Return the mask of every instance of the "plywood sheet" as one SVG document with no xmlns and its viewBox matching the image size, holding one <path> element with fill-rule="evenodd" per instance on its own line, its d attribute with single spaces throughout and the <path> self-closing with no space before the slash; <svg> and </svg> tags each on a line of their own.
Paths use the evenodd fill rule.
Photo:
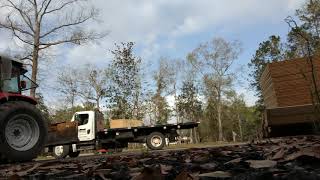
<svg viewBox="0 0 320 180">
<path fill-rule="evenodd" d="M 110 120 L 110 128 L 123 128 L 134 127 L 138 127 L 143 125 L 143 121 L 142 120 L 128 119 L 113 119 L 115 120 Z"/>
</svg>

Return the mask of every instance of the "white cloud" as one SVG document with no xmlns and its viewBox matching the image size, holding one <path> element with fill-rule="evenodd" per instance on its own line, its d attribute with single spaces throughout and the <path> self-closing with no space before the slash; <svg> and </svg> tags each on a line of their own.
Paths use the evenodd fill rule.
<svg viewBox="0 0 320 180">
<path fill-rule="evenodd" d="M 267 1 L 255 0 L 227 0 L 223 1 L 217 0 L 200 0 L 196 1 L 192 0 L 152 0 L 154 1 L 146 0 L 135 1 L 129 0 L 111 0 L 107 1 L 103 0 L 95 0 L 91 2 L 101 10 L 101 17 L 102 23 L 91 23 L 90 28 L 110 30 L 110 34 L 101 43 L 100 47 L 91 44 L 78 47 L 70 48 L 69 52 L 64 51 L 68 59 L 78 59 L 74 62 L 99 62 L 103 61 L 100 55 L 105 57 L 107 49 L 112 49 L 115 42 L 120 42 L 135 41 L 137 45 L 143 47 L 142 52 L 149 52 L 158 53 L 154 50 L 155 46 L 163 46 L 168 47 L 177 38 L 183 36 L 201 32 L 219 27 L 226 28 L 246 26 L 247 24 L 275 22 L 279 22 L 283 23 L 283 19 L 288 15 L 293 13 L 294 9 L 298 8 L 303 1 L 291 0 L 271 0 Z M 159 39 L 169 39 L 168 45 L 158 43 Z M 148 58 L 151 54 L 145 53 Z M 1 39 L 5 36 L 0 36 Z"/>
<path fill-rule="evenodd" d="M 93 49 L 87 46 L 88 51 L 81 50 L 75 53 L 76 49 L 83 49 L 83 47 L 77 47 L 73 49 L 68 57 L 71 58 L 72 54 L 76 56 L 81 56 L 77 53 L 81 53 L 86 57 L 93 53 L 93 56 L 105 54 L 97 51 L 104 51 L 113 47 L 114 42 L 131 41 L 135 41 L 140 48 L 143 56 L 150 57 L 159 51 L 154 50 L 157 45 L 159 49 L 168 47 L 179 37 L 207 31 L 216 27 L 229 28 L 239 28 L 247 26 L 248 24 L 263 23 L 284 23 L 283 20 L 287 15 L 293 14 L 295 9 L 301 5 L 301 1 L 289 0 L 271 0 L 267 1 L 253 0 L 227 0 L 223 1 L 213 0 L 201 0 L 197 1 L 191 0 L 156 0 L 152 1 L 146 0 L 135 1 L 127 0 L 122 1 L 114 0 L 104 1 L 106 0 L 95 0 L 94 4 L 101 9 L 101 19 L 103 23 L 91 25 L 93 28 L 104 29 L 112 31 L 102 44 L 103 48 Z M 165 42 L 159 43 L 158 41 L 166 38 L 170 42 Z M 90 61 L 92 58 L 83 58 L 83 61 Z"/>
<path fill-rule="evenodd" d="M 62 61 L 68 64 L 84 64 L 89 62 L 99 64 L 109 61 L 111 56 L 108 50 L 113 49 L 115 43 L 133 41 L 137 43 L 138 54 L 145 60 L 150 61 L 154 61 L 153 57 L 159 57 L 161 49 L 172 49 L 183 45 L 179 43 L 179 39 L 187 36 L 198 35 L 201 33 L 207 33 L 214 34 L 215 28 L 224 29 L 230 29 L 235 32 L 241 29 L 251 30 L 247 26 L 253 25 L 284 24 L 283 20 L 286 16 L 294 14 L 294 10 L 301 6 L 304 1 L 294 0 L 270 0 L 266 1 L 260 0 L 181 0 L 141 0 L 137 1 L 129 0 L 95 0 L 91 2 L 97 7 L 101 9 L 101 18 L 102 22 L 89 24 L 90 28 L 109 30 L 110 34 L 98 44 L 91 44 L 75 47 L 71 47 L 61 46 L 57 49 L 57 53 Z M 9 36 L 0 29 L 0 51 L 5 52 L 8 46 L 14 46 L 12 41 Z M 253 95 L 248 95 L 248 102 L 255 98 Z M 246 96 L 249 93 L 245 92 Z"/>
</svg>

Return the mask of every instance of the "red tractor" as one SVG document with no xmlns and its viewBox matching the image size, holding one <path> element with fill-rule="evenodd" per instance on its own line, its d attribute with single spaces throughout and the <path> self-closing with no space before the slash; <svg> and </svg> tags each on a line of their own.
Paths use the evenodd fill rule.
<svg viewBox="0 0 320 180">
<path fill-rule="evenodd" d="M 9 160 L 10 161 L 26 161 L 34 159 L 43 149 L 46 142 L 48 126 L 40 111 L 36 107 L 37 101 L 33 98 L 23 95 L 22 92 L 37 87 L 37 85 L 26 76 L 25 77 L 26 70 L 20 61 L 12 60 L 3 56 L 0 56 L 0 158 Z"/>
</svg>

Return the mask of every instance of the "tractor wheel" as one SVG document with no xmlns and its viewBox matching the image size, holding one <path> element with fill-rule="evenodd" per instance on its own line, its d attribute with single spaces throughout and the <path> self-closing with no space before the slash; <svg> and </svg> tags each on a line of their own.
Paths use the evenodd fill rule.
<svg viewBox="0 0 320 180">
<path fill-rule="evenodd" d="M 163 148 L 165 144 L 165 138 L 163 134 L 158 132 L 155 132 L 151 133 L 151 134 L 147 136 L 146 143 L 148 148 L 154 150 L 159 150 L 163 149 Z"/>
<path fill-rule="evenodd" d="M 80 151 L 72 152 L 71 150 L 69 153 L 69 157 L 74 158 L 78 157 L 80 153 Z"/>
<path fill-rule="evenodd" d="M 13 162 L 18 161 L 28 161 L 36 158 L 43 149 L 47 136 L 47 124 L 44 119 L 40 111 L 33 105 L 29 103 L 21 101 L 16 101 L 14 102 L 7 102 L 1 105 L 0 106 L 0 153 L 4 155 L 8 160 Z"/>
<path fill-rule="evenodd" d="M 55 146 L 53 149 L 53 156 L 57 159 L 63 159 L 67 157 L 70 151 L 70 149 L 69 145 L 62 145 L 58 146 Z"/>
</svg>

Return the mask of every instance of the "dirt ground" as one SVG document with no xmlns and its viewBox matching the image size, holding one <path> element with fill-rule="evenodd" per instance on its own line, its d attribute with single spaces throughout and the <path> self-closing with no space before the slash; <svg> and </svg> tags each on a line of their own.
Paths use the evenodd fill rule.
<svg viewBox="0 0 320 180">
<path fill-rule="evenodd" d="M 195 147 L 191 145 L 177 149 L 169 149 L 161 151 L 139 151 L 108 155 L 96 155 L 82 156 L 74 159 L 70 158 L 62 160 L 43 160 L 25 163 L 7 164 L 0 165 L 0 179 L 132 179 L 139 180 L 150 179 L 154 180 L 161 179 L 194 180 L 193 179 L 255 179 L 311 179 L 320 179 L 320 136 L 300 136 L 298 137 L 288 137 L 249 143 L 245 144 L 231 144 L 225 145 L 207 144 L 200 147 Z"/>
</svg>

